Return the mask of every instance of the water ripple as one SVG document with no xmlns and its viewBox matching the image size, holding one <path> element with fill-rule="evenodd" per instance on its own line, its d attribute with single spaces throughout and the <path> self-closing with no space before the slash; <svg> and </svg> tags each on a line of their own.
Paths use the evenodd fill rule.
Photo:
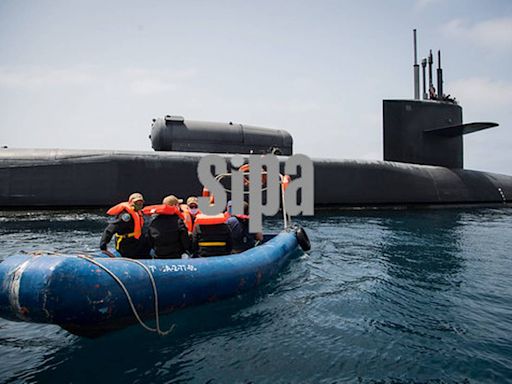
<svg viewBox="0 0 512 384">
<path fill-rule="evenodd" d="M 164 329 L 174 323 L 176 329 L 169 337 L 159 338 L 135 326 L 92 340 L 77 338 L 54 326 L 17 323 L 0 320 L 0 382 L 62 382 L 85 383 L 96 382 L 249 383 L 418 383 L 512 383 L 512 261 L 508 239 L 512 239 L 512 216 L 510 210 L 482 209 L 477 210 L 342 212 L 320 212 L 313 218 L 297 220 L 306 227 L 313 246 L 310 253 L 292 261 L 274 281 L 248 294 L 221 302 L 179 311 L 162 319 Z M 106 219 L 102 211 L 0 212 L 0 260 L 20 251 L 46 250 L 71 253 L 96 250 Z M 264 222 L 269 230 L 278 231 L 283 223 L 272 217 Z"/>
</svg>

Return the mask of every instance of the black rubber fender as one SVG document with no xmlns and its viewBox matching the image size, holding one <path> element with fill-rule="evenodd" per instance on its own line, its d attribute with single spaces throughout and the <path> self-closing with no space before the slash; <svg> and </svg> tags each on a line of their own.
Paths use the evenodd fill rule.
<svg viewBox="0 0 512 384">
<path fill-rule="evenodd" d="M 302 250 L 306 252 L 310 250 L 311 248 L 311 244 L 306 232 L 303 227 L 299 227 L 296 231 L 296 236 L 298 243 L 302 249 Z"/>
</svg>

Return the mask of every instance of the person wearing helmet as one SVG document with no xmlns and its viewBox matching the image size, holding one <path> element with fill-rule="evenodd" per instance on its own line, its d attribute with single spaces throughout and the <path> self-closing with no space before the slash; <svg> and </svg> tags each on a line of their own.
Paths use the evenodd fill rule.
<svg viewBox="0 0 512 384">
<path fill-rule="evenodd" d="M 226 223 L 227 217 L 230 215 L 226 213 L 215 215 L 209 215 L 198 213 L 194 222 L 194 227 L 192 233 L 192 243 L 191 247 L 194 254 L 200 257 L 205 257 L 227 255 L 231 253 L 233 240 L 230 228 Z"/>
<path fill-rule="evenodd" d="M 198 200 L 196 196 L 191 196 L 187 198 L 186 204 L 181 204 L 180 208 L 183 214 L 183 219 L 186 226 L 190 235 L 192 234 L 192 232 L 196 216 L 201 213 L 198 207 Z"/>
<path fill-rule="evenodd" d="M 141 193 L 134 193 L 129 196 L 128 201 L 120 203 L 108 210 L 107 214 L 116 217 L 107 227 L 104 231 L 100 241 L 100 250 L 112 257 L 112 254 L 106 249 L 113 236 L 115 239 L 115 248 L 123 257 L 134 258 L 145 258 L 148 254 L 148 248 L 143 233 L 144 222 L 142 209 L 144 204 L 144 199 Z"/>
<path fill-rule="evenodd" d="M 148 238 L 149 244 L 154 250 L 157 258 L 181 258 L 183 254 L 188 252 L 190 247 L 190 241 L 187 229 L 183 221 L 183 215 L 179 208 L 179 204 L 183 201 L 172 194 L 164 198 L 161 205 L 144 207 L 144 214 L 153 215 L 153 219 L 150 224 L 148 230 Z"/>
</svg>

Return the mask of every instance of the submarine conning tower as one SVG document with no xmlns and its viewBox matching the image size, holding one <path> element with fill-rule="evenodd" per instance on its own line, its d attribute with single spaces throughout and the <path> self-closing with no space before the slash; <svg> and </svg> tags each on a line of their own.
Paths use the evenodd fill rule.
<svg viewBox="0 0 512 384">
<path fill-rule="evenodd" d="M 462 108 L 452 96 L 443 94 L 443 74 L 441 66 L 441 54 L 438 50 L 437 87 L 437 94 L 433 82 L 432 70 L 433 60 L 432 49 L 427 58 L 422 59 L 422 82 L 423 86 L 422 99 L 420 99 L 419 68 L 417 57 L 416 30 L 414 30 L 414 100 L 383 100 L 383 133 L 384 161 L 390 161 L 438 166 L 463 169 L 463 135 L 499 125 L 495 122 L 481 122 L 463 123 Z M 426 74 L 428 64 L 428 86 L 426 80 Z"/>
<path fill-rule="evenodd" d="M 159 151 L 201 152 L 218 153 L 261 154 L 272 153 L 278 155 L 292 156 L 293 152 L 293 138 L 286 130 L 269 129 L 232 123 L 221 123 L 185 120 L 182 116 L 169 116 L 153 119 L 150 138 L 154 150 Z"/>
</svg>

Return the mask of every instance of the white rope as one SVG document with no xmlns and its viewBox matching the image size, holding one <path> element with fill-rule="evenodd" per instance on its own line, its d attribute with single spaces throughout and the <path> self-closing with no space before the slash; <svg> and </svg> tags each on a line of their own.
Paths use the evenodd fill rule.
<svg viewBox="0 0 512 384">
<path fill-rule="evenodd" d="M 288 226 L 288 223 L 291 222 L 291 218 L 287 213 L 285 201 L 285 191 L 283 182 L 284 176 L 280 174 L 279 173 L 280 179 L 281 190 L 282 204 L 283 216 L 284 226 L 285 230 Z M 225 177 L 231 177 L 233 173 L 223 173 L 216 176 L 215 179 L 218 181 L 222 180 Z M 260 191 L 264 191 L 268 189 L 268 186 L 263 187 Z M 230 193 L 231 193 L 231 189 L 225 188 L 224 189 L 224 190 Z M 243 175 L 249 175 L 249 172 L 243 172 Z M 261 174 L 265 174 L 266 176 L 267 172 L 266 171 L 262 171 Z M 242 193 L 246 194 L 249 194 L 249 191 L 245 191 Z"/>
<path fill-rule="evenodd" d="M 218 181 L 222 180 L 225 177 L 231 177 L 232 175 L 232 173 L 223 173 L 218 175 L 214 178 Z M 265 185 L 266 186 L 262 187 L 261 192 L 263 192 L 267 190 L 269 186 Z M 228 188 L 224 187 L 224 190 L 227 192 L 232 193 L 232 190 Z M 245 195 L 249 194 L 249 191 L 245 191 L 244 189 L 243 194 Z M 266 171 L 262 171 L 261 173 L 262 175 L 266 175 L 267 173 Z M 249 172 L 243 172 L 243 175 L 249 175 Z"/>
<path fill-rule="evenodd" d="M 137 264 L 143 268 L 147 273 L 150 279 L 154 294 L 156 328 L 152 328 L 146 325 L 138 313 L 134 305 L 132 298 L 123 282 L 109 269 L 105 266 L 95 260 L 90 256 L 82 255 L 78 255 L 78 257 L 90 262 L 97 266 L 101 268 L 106 272 L 118 283 L 125 294 L 127 298 L 132 311 L 134 315 L 140 324 L 147 330 L 153 332 L 157 332 L 159 335 L 164 336 L 170 333 L 174 328 L 174 324 L 168 331 L 164 331 L 160 330 L 159 315 L 158 294 L 155 281 L 153 276 L 151 272 L 147 266 L 137 260 L 125 258 L 115 258 L 112 260 L 122 260 L 132 262 Z"/>
<path fill-rule="evenodd" d="M 288 216 L 286 208 L 285 199 L 285 190 L 283 181 L 284 177 L 283 175 L 280 175 L 281 185 L 282 206 L 283 215 L 284 227 L 285 230 L 288 226 L 288 222 L 289 222 L 291 218 Z"/>
</svg>

